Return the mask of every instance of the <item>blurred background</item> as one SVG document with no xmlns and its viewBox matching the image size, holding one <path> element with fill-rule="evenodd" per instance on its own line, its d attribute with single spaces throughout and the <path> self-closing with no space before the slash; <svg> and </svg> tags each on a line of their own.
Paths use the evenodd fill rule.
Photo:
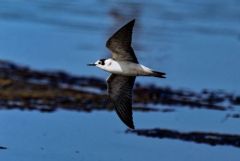
<svg viewBox="0 0 240 161">
<path fill-rule="evenodd" d="M 198 92 L 205 90 L 210 91 L 220 91 L 225 94 L 234 95 L 240 95 L 239 83 L 240 79 L 240 1 L 236 0 L 204 0 L 200 1 L 184 0 L 171 0 L 167 1 L 159 0 L 138 1 L 132 0 L 70 0 L 0 0 L 0 57 L 2 61 L 12 62 L 22 66 L 27 66 L 32 69 L 42 71 L 61 71 L 81 77 L 94 77 L 102 80 L 107 78 L 109 74 L 96 68 L 91 68 L 85 65 L 94 62 L 98 59 L 110 57 L 110 53 L 105 46 L 106 40 L 120 27 L 132 19 L 136 19 L 133 36 L 133 46 L 139 62 L 154 69 L 167 73 L 167 79 L 148 78 L 142 77 L 136 79 L 138 83 L 146 86 L 150 84 L 154 86 Z M 168 161 L 183 160 L 240 161 L 239 140 L 237 146 L 214 146 L 183 141 L 177 137 L 173 139 L 169 138 L 163 139 L 143 137 L 125 133 L 126 128 L 117 117 L 114 111 L 101 110 L 88 113 L 65 110 L 61 109 L 52 113 L 42 113 L 35 111 L 1 108 L 0 115 L 0 159 L 5 161 L 50 160 L 147 160 L 163 160 Z M 240 136 L 239 105 L 229 105 L 229 101 L 222 101 L 219 105 L 228 107 L 223 110 L 216 110 L 188 108 L 181 108 L 177 105 L 171 107 L 165 104 L 148 102 L 150 106 L 159 109 L 173 109 L 173 112 L 148 112 L 134 111 L 134 119 L 137 128 L 144 129 L 165 128 L 185 132 L 195 131 L 219 133 Z M 227 118 L 233 115 L 237 117 Z"/>
</svg>

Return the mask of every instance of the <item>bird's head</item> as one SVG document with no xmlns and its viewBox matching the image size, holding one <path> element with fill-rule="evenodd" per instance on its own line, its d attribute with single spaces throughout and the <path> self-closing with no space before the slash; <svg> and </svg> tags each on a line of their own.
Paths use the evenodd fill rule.
<svg viewBox="0 0 240 161">
<path fill-rule="evenodd" d="M 94 66 L 98 67 L 102 69 L 106 69 L 107 67 L 107 66 L 111 65 L 111 59 L 99 59 L 101 60 L 97 60 L 95 63 L 91 64 L 86 64 L 89 66 Z"/>
</svg>

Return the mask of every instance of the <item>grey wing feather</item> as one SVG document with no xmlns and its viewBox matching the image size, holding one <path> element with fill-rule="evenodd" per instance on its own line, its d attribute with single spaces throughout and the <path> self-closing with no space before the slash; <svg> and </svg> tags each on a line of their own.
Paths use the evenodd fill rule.
<svg viewBox="0 0 240 161">
<path fill-rule="evenodd" d="M 115 107 L 117 113 L 121 120 L 129 127 L 133 129 L 134 129 L 134 127 L 132 115 L 132 89 L 134 85 L 135 79 L 135 77 L 124 76 L 120 75 L 113 74 L 108 78 L 107 82 L 108 86 L 108 90 L 109 96 Z"/>
<path fill-rule="evenodd" d="M 135 20 L 132 20 L 121 28 L 115 33 L 110 37 L 106 44 L 106 47 L 110 49 L 112 52 L 112 58 L 118 61 L 130 61 L 136 63 L 138 62 L 133 49 L 131 46 L 132 38 L 132 33 Z"/>
</svg>

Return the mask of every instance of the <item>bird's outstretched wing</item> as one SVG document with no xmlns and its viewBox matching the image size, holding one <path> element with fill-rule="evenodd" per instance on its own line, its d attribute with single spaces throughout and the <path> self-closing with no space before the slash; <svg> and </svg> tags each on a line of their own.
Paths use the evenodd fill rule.
<svg viewBox="0 0 240 161">
<path fill-rule="evenodd" d="M 134 129 L 134 127 L 132 115 L 132 89 L 135 81 L 135 77 L 133 76 L 125 76 L 113 74 L 111 74 L 109 78 L 107 80 L 108 89 L 108 93 L 110 98 L 113 103 L 117 113 L 121 120 L 130 128 Z"/>
<path fill-rule="evenodd" d="M 132 20 L 121 28 L 115 33 L 110 37 L 106 43 L 106 47 L 110 49 L 112 52 L 112 58 L 118 61 L 130 61 L 136 63 L 138 62 L 133 49 L 131 46 L 132 36 L 132 32 L 135 21 L 136 20 Z"/>
</svg>

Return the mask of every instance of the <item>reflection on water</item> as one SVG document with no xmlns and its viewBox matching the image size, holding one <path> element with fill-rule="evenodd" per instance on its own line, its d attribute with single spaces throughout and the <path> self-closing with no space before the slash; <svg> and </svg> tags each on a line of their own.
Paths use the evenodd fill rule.
<svg viewBox="0 0 240 161">
<path fill-rule="evenodd" d="M 12 108 L 38 110 L 44 112 L 52 112 L 60 108 L 89 112 L 93 110 L 112 110 L 112 106 L 105 100 L 109 100 L 106 95 L 107 91 L 106 82 L 101 79 L 93 77 L 88 77 L 74 76 L 62 71 L 63 72 L 46 72 L 34 70 L 27 67 L 20 66 L 13 63 L 0 60 L 0 88 L 1 90 L 0 109 L 14 109 Z M 200 92 L 197 92 L 189 90 L 179 90 L 168 87 L 160 87 L 153 85 L 145 86 L 137 83 L 133 91 L 133 109 L 141 111 L 158 111 L 167 112 L 170 110 L 159 110 L 156 108 L 147 107 L 150 104 L 158 105 L 159 104 L 171 106 L 175 107 L 176 106 L 204 109 L 226 111 L 233 110 L 240 105 L 240 96 L 233 93 L 229 93 L 224 91 L 213 91 L 205 89 Z M 233 116 L 236 118 L 237 114 Z"/>
<path fill-rule="evenodd" d="M 8 147 L 0 146 L 0 150 L 6 150 L 7 148 Z"/>
<path fill-rule="evenodd" d="M 105 42 L 110 35 L 120 26 L 131 19 L 136 18 L 136 25 L 134 29 L 133 45 L 138 56 L 140 62 L 155 69 L 160 69 L 170 74 L 168 80 L 160 82 L 157 79 L 139 78 L 140 81 L 153 82 L 158 84 L 173 85 L 177 87 L 194 88 L 200 91 L 202 88 L 223 89 L 240 92 L 236 87 L 236 82 L 240 82 L 240 76 L 235 74 L 235 69 L 239 68 L 239 48 L 240 17 L 239 2 L 234 0 L 226 1 L 208 1 L 194 2 L 186 0 L 157 1 L 146 2 L 142 1 L 138 2 L 134 1 L 120 1 L 114 2 L 106 0 L 81 1 L 77 0 L 72 1 L 58 0 L 31 1 L 27 0 L 17 1 L 13 1 L 1 0 L 0 13 L 0 54 L 1 58 L 8 59 L 37 68 L 50 69 L 63 69 L 78 74 L 90 75 L 89 73 L 99 76 L 106 77 L 103 73 L 87 67 L 84 65 L 97 59 L 110 56 L 105 47 Z M 225 78 L 221 75 L 229 75 Z"/>
<path fill-rule="evenodd" d="M 221 35 L 226 34 L 239 34 L 239 28 L 235 25 L 239 24 L 240 17 L 239 2 L 234 0 L 228 1 L 209 1 L 205 0 L 200 2 L 194 2 L 186 0 L 176 1 L 173 0 L 166 2 L 161 1 L 145 2 L 120 1 L 116 2 L 95 0 L 91 1 L 81 1 L 77 0 L 73 1 L 51 1 L 47 0 L 43 1 L 31 1 L 27 0 L 19 1 L 14 1 L 1 0 L 1 8 L 0 12 L 1 20 L 16 21 L 38 22 L 50 25 L 56 25 L 60 27 L 72 27 L 80 30 L 85 29 L 91 29 L 91 27 L 97 27 L 93 30 L 100 29 L 100 20 L 106 20 L 105 16 L 109 15 L 118 22 L 125 22 L 133 18 L 141 19 L 145 21 L 147 19 L 147 23 L 154 23 L 153 26 L 157 27 L 158 25 L 167 26 L 170 31 L 168 32 L 179 32 L 179 30 L 185 32 L 194 31 L 207 34 L 217 34 Z M 164 23 L 165 24 L 157 23 L 156 19 Z M 161 32 L 161 30 L 155 30 L 156 33 Z M 97 7 L 93 7 L 93 5 L 100 5 Z M 95 26 L 92 23 L 99 24 Z M 170 25 L 174 23 L 174 26 Z M 149 34 L 154 36 L 155 34 Z"/>
<path fill-rule="evenodd" d="M 240 147 L 240 135 L 232 135 L 216 133 L 196 132 L 188 132 L 188 133 L 176 131 L 175 130 L 163 129 L 142 129 L 138 130 L 127 130 L 126 133 L 134 133 L 137 135 L 141 136 L 158 138 L 162 139 L 166 138 L 183 140 L 184 141 L 191 141 L 193 142 L 207 144 L 213 146 L 221 145 L 225 145 L 237 147 Z"/>
<path fill-rule="evenodd" d="M 10 151 L 3 155 L 4 160 L 8 160 L 13 155 L 19 157 L 16 153 L 21 152 L 23 158 L 29 155 L 38 160 L 42 152 L 48 155 L 54 152 L 59 154 L 56 157 L 58 160 L 73 154 L 78 154 L 83 157 L 82 151 L 92 153 L 94 149 L 86 150 L 92 137 L 98 140 L 97 146 L 106 144 L 105 140 L 111 140 L 120 137 L 110 130 L 119 127 L 120 122 L 116 116 L 108 119 L 112 121 L 106 122 L 106 118 L 114 115 L 106 112 L 106 110 L 112 110 L 112 106 L 106 103 L 107 98 L 104 94 L 106 90 L 106 86 L 104 80 L 96 78 L 72 76 L 64 72 L 43 72 L 35 70 L 4 61 L 0 61 L 0 86 L 1 90 L 0 99 L 0 113 L 1 117 L 0 126 L 2 130 L 0 140 L 1 145 L 0 150 Z M 167 139 L 167 146 L 175 141 L 173 140 L 195 142 L 197 147 L 199 143 L 207 145 L 221 145 L 228 149 L 229 145 L 239 149 L 239 129 L 236 129 L 239 122 L 239 114 L 234 112 L 239 111 L 239 96 L 222 91 L 210 91 L 206 89 L 199 93 L 188 90 L 175 90 L 168 87 L 158 87 L 153 85 L 145 86 L 137 83 L 134 92 L 134 115 L 139 129 L 127 131 L 142 136 Z M 130 148 L 136 145 L 137 137 L 130 139 L 131 143 L 129 146 L 125 145 L 123 149 L 127 149 L 132 153 L 127 157 L 133 157 L 141 150 Z M 157 149 L 166 147 L 160 143 L 150 148 L 156 152 L 150 154 L 143 154 L 144 157 L 152 156 L 155 160 L 159 160 Z M 121 148 L 121 142 L 110 143 L 105 148 L 116 153 L 112 146 L 115 148 Z M 25 131 L 16 137 L 12 130 L 7 127 L 11 127 Z M 80 115 L 80 111 L 90 112 L 94 110 L 101 110 L 102 112 Z M 27 137 L 28 144 L 24 144 L 21 140 L 22 136 L 32 135 L 32 137 Z M 67 136 L 71 138 L 70 140 L 61 139 L 64 130 L 68 132 Z M 180 158 L 184 158 L 182 149 L 176 153 Z M 104 140 L 98 135 L 100 130 L 106 139 Z M 88 140 L 78 145 L 77 141 L 82 139 Z M 108 127 L 108 131 L 98 129 L 103 126 Z M 149 141 L 144 139 L 141 145 L 145 146 Z M 83 129 L 87 136 L 78 135 Z M 184 109 L 180 107 L 188 107 L 198 109 L 194 111 L 187 108 Z M 53 140 L 62 140 L 62 142 L 48 141 L 49 137 Z M 152 126 L 158 126 L 163 128 L 148 129 Z M 129 139 L 128 135 L 121 136 L 124 140 Z M 88 160 L 96 159 L 98 156 L 88 157 Z M 219 147 L 215 146 L 214 151 L 219 153 Z M 68 115 L 69 110 L 78 112 L 72 112 L 70 118 Z M 59 112 L 59 109 L 67 109 L 68 111 L 63 111 Z M 180 147 L 190 144 L 184 142 Z M 196 157 L 202 153 L 191 154 Z M 37 110 L 46 113 L 34 113 Z M 19 148 L 22 144 L 26 145 L 22 149 Z M 235 151 L 227 154 L 236 155 Z M 16 111 L 16 109 L 25 110 L 25 112 L 21 111 Z M 92 90 L 85 90 L 91 86 Z M 155 106 L 151 109 L 147 106 Z M 61 154 L 63 150 L 68 152 Z M 53 157 L 45 157 L 48 160 Z M 226 120 L 222 121 L 224 118 L 226 114 Z M 205 118 L 197 120 L 194 118 Z M 45 112 L 55 112 L 50 114 Z M 184 132 L 186 131 L 196 131 L 194 132 Z M 213 132 L 203 132 L 205 131 L 215 131 Z M 54 151 L 50 148 L 54 146 Z M 87 126 L 89 129 L 85 132 Z M 110 158 L 115 156 L 111 154 Z M 85 117 L 89 114 L 89 118 Z M 170 158 L 167 160 L 175 160 Z M 178 117 L 171 117 L 174 115 Z"/>
<path fill-rule="evenodd" d="M 109 56 L 105 47 L 105 42 L 110 35 L 127 21 L 136 17 L 136 25 L 134 29 L 133 46 L 140 61 L 147 66 L 167 72 L 169 77 L 165 80 L 149 78 L 138 78 L 138 82 L 145 84 L 151 83 L 160 86 L 171 86 L 167 88 L 154 88 L 157 86 L 147 86 L 149 91 L 142 87 L 140 91 L 136 91 L 137 99 L 142 101 L 141 92 L 146 91 L 144 98 L 159 100 L 162 96 L 159 91 L 175 93 L 173 98 L 176 102 L 170 107 L 150 104 L 154 112 L 134 112 L 134 117 L 138 127 L 144 129 L 151 129 L 155 127 L 162 129 L 173 129 L 177 131 L 178 141 L 174 141 L 171 137 L 159 140 L 126 135 L 120 127 L 125 128 L 119 121 L 115 114 L 111 112 L 94 112 L 89 114 L 63 111 L 52 113 L 25 112 L 13 110 L 9 111 L 0 110 L 0 147 L 1 153 L 0 160 L 8 161 L 15 160 L 63 160 L 166 160 L 187 160 L 191 158 L 195 160 L 226 160 L 239 161 L 239 148 L 229 146 L 213 147 L 200 144 L 179 141 L 187 131 L 211 131 L 212 133 L 239 134 L 239 110 L 237 105 L 240 99 L 236 97 L 240 92 L 239 87 L 240 77 L 238 73 L 240 54 L 239 36 L 240 32 L 240 1 L 232 0 L 219 0 L 195 2 L 189 0 L 151 1 L 121 1 L 98 0 L 86 1 L 74 0 L 70 1 L 62 0 L 0 0 L 0 59 L 5 59 L 37 69 L 55 69 L 62 70 L 82 76 L 95 76 L 100 78 L 100 82 L 109 75 L 96 69 L 89 68 L 85 65 L 98 59 Z M 220 110 L 209 110 L 205 104 L 198 109 L 192 110 L 188 108 L 179 108 L 189 103 L 194 103 L 210 102 Z M 85 91 L 97 95 L 106 88 L 96 91 L 84 88 Z M 221 92 L 210 94 L 214 91 L 230 91 L 223 96 Z M 38 79 L 31 79 L 30 83 L 34 84 L 39 83 Z M 184 103 L 178 105 L 176 98 L 181 98 Z M 180 92 L 172 89 L 178 89 L 183 87 L 187 89 Z M 65 99 L 60 106 L 66 105 L 69 100 Z M 190 93 L 185 91 L 204 91 L 199 93 Z M 44 85 L 47 81 L 43 79 L 40 85 Z M 97 106 L 103 102 L 96 102 L 92 103 Z M 154 109 L 173 112 L 158 112 Z M 206 137 L 218 139 L 215 135 Z M 28 98 L 24 93 L 20 93 L 23 97 Z M 65 73 L 58 72 L 62 77 Z M 62 93 L 55 91 L 58 96 Z M 19 87 L 24 87 L 20 82 Z M 31 103 L 43 103 L 31 101 Z M 10 83 L 5 81 L 0 83 Z M 48 92 L 49 97 L 53 98 Z M 3 96 L 3 90 L 0 96 Z"/>
</svg>

